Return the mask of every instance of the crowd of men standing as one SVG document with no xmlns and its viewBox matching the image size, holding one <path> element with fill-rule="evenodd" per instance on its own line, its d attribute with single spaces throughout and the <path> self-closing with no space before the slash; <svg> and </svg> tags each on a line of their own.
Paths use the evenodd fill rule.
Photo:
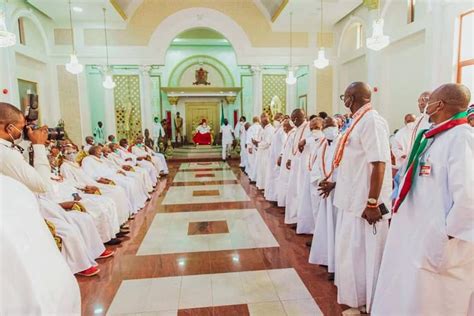
<svg viewBox="0 0 474 316">
<path fill-rule="evenodd" d="M 292 226 L 298 234 L 313 234 L 308 262 L 327 267 L 328 277 L 337 286 L 337 303 L 349 306 L 352 313 L 369 312 L 374 315 L 467 315 L 474 312 L 474 170 L 472 161 L 474 148 L 474 108 L 467 108 L 471 97 L 468 87 L 457 84 L 445 84 L 430 92 L 423 92 L 418 100 L 421 116 L 406 115 L 406 126 L 391 139 L 387 122 L 374 108 L 371 102 L 371 89 L 366 83 L 354 82 L 347 88 L 341 99 L 350 112 L 350 116 L 336 115 L 330 118 L 324 113 L 307 119 L 303 110 L 295 109 L 290 117 L 277 113 L 271 122 L 266 113 L 252 119 L 252 125 L 241 118 L 234 131 L 241 144 L 241 168 L 248 176 L 250 182 L 263 192 L 265 199 L 284 209 L 284 223 Z"/>
</svg>

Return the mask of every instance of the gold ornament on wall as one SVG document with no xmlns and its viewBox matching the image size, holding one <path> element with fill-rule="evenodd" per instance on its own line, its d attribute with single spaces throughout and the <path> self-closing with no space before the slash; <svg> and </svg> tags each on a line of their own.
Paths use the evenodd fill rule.
<svg viewBox="0 0 474 316">
<path fill-rule="evenodd" d="M 140 91 L 140 83 L 138 75 L 115 75 L 114 80 L 116 87 L 114 90 L 116 123 L 117 127 L 117 138 L 127 138 L 133 140 L 142 133 L 141 116 Z"/>
<path fill-rule="evenodd" d="M 279 106 L 281 108 L 277 109 L 283 113 L 286 113 L 286 83 L 285 81 L 286 75 L 280 75 L 264 74 L 262 77 L 262 81 L 263 95 L 262 100 L 263 104 L 263 108 L 271 108 L 272 101 L 276 95 L 280 101 Z"/>
</svg>

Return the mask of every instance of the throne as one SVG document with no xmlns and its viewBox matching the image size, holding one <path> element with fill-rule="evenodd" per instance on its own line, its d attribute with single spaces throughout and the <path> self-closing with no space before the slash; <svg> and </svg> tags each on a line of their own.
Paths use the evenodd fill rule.
<svg viewBox="0 0 474 316">
<path fill-rule="evenodd" d="M 202 119 L 200 120 L 193 120 L 192 123 L 192 137 L 193 139 L 197 132 L 196 130 L 197 128 L 201 123 L 202 121 Z M 210 129 L 211 143 L 211 145 L 214 144 L 214 139 L 215 139 L 214 135 L 213 122 L 211 121 L 207 121 L 207 124 Z"/>
</svg>

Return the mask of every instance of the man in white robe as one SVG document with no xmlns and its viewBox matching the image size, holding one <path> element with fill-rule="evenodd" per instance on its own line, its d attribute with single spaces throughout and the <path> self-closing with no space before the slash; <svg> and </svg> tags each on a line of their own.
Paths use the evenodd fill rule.
<svg viewBox="0 0 474 316">
<path fill-rule="evenodd" d="M 143 136 L 138 136 L 136 140 L 134 145 L 131 146 L 131 152 L 142 160 L 147 160 L 153 163 L 153 164 L 160 175 L 167 174 L 167 167 L 163 164 L 163 160 L 161 156 L 157 155 L 149 148 L 144 144 Z"/>
<path fill-rule="evenodd" d="M 404 119 L 405 125 L 401 128 L 398 131 L 393 137 L 393 139 L 391 142 L 391 149 L 393 154 L 395 158 L 395 168 L 399 169 L 407 158 L 411 143 L 411 139 L 414 132 L 416 118 L 414 114 L 407 114 Z"/>
<path fill-rule="evenodd" d="M 276 202 L 277 200 L 276 186 L 278 177 L 279 176 L 280 168 L 277 163 L 281 153 L 283 145 L 286 139 L 286 134 L 284 131 L 281 123 L 284 117 L 282 113 L 275 114 L 273 124 L 274 128 L 274 132 L 271 139 L 271 145 L 269 150 L 269 154 L 268 161 L 266 165 L 266 176 L 264 190 L 264 196 L 267 201 Z"/>
<path fill-rule="evenodd" d="M 246 161 L 247 153 L 245 149 L 246 137 L 246 131 L 245 127 L 246 123 L 246 119 L 245 116 L 241 116 L 238 123 L 236 125 L 234 129 L 234 135 L 239 143 L 240 145 L 240 168 L 245 168 L 246 164 Z"/>
<path fill-rule="evenodd" d="M 284 132 L 287 134 L 285 142 L 282 147 L 282 151 L 277 161 L 277 165 L 279 168 L 279 175 L 277 181 L 277 185 L 276 189 L 277 195 L 277 207 L 285 207 L 286 203 L 286 199 L 288 190 L 288 185 L 290 172 L 290 168 L 287 162 L 292 154 L 292 146 L 295 135 L 296 129 L 294 124 L 291 119 L 286 119 L 283 123 Z"/>
<path fill-rule="evenodd" d="M 246 136 L 246 140 L 248 159 L 248 170 L 246 170 L 250 180 L 250 183 L 256 183 L 256 171 L 258 167 L 257 164 L 257 148 L 255 143 L 260 140 L 262 128 L 260 124 L 260 118 L 256 115 L 253 119 L 253 123 L 251 127 L 247 131 Z"/>
<path fill-rule="evenodd" d="M 313 204 L 318 208 L 315 214 L 315 228 L 310 250 L 309 263 L 327 266 L 329 280 L 334 280 L 335 264 L 335 242 L 337 227 L 337 222 L 340 217 L 337 209 L 334 205 L 334 189 L 337 179 L 337 168 L 333 170 L 332 165 L 335 152 L 340 138 L 338 124 L 334 118 L 328 117 L 325 121 L 323 132 L 325 136 L 326 142 L 320 147 L 316 161 L 311 173 L 312 190 Z"/>
<path fill-rule="evenodd" d="M 136 166 L 134 167 L 129 163 L 123 160 L 118 153 L 114 152 L 115 146 L 119 146 L 116 144 L 112 144 L 103 147 L 102 152 L 104 156 L 104 160 L 106 160 L 111 168 L 115 168 L 119 170 L 123 170 L 126 174 L 128 176 L 136 179 L 145 195 L 149 198 L 150 197 L 149 193 L 153 192 L 153 187 L 148 173 L 144 170 Z"/>
<path fill-rule="evenodd" d="M 81 296 L 77 282 L 60 253 L 40 213 L 36 198 L 32 192 L 19 182 L 9 177 L 0 175 L 0 186 L 5 197 L 1 199 L 0 226 L 0 238 L 1 242 L 0 253 L 0 315 L 81 315 Z"/>
<path fill-rule="evenodd" d="M 256 164 L 258 167 L 257 171 L 256 184 L 257 188 L 261 190 L 265 189 L 266 174 L 270 156 L 270 148 L 273 135 L 274 135 L 275 129 L 271 123 L 270 124 L 269 118 L 267 113 L 262 113 L 260 118 L 263 129 L 261 132 L 261 136 L 260 141 L 256 142 L 257 152 L 257 160 Z"/>
<path fill-rule="evenodd" d="M 227 119 L 224 119 L 224 124 L 221 126 L 220 133 L 222 137 L 222 160 L 225 161 L 229 158 L 230 158 L 230 152 L 232 144 L 235 138 L 234 135 L 233 130 L 229 123 Z"/>
<path fill-rule="evenodd" d="M 121 186 L 103 184 L 96 181 L 91 177 L 85 173 L 78 163 L 75 162 L 77 153 L 73 148 L 67 148 L 64 153 L 65 159 L 60 167 L 60 172 L 61 176 L 70 181 L 73 181 L 75 187 L 80 189 L 85 192 L 96 192 L 98 189 L 102 195 L 110 198 L 115 202 L 118 222 L 123 225 L 127 221 L 129 216 L 133 211 L 132 205 L 126 196 L 126 193 Z"/>
<path fill-rule="evenodd" d="M 152 135 L 155 146 L 159 148 L 160 142 L 166 136 L 165 131 L 158 117 L 155 117 L 152 129 Z"/>
<path fill-rule="evenodd" d="M 307 122 L 305 112 L 301 109 L 295 109 L 291 115 L 292 120 L 295 124 L 297 128 L 291 147 L 291 154 L 288 159 L 287 164 L 290 168 L 288 187 L 288 191 L 285 206 L 285 224 L 297 224 L 298 208 L 298 200 L 305 172 L 307 172 L 307 167 L 302 162 L 309 154 L 309 146 L 306 146 L 306 140 L 311 137 L 311 132 L 309 126 L 309 122 Z"/>
<path fill-rule="evenodd" d="M 240 166 L 242 170 L 245 174 L 248 174 L 249 166 L 248 154 L 247 145 L 246 143 L 248 130 L 249 130 L 251 126 L 249 122 L 245 122 L 243 126 L 243 130 L 241 134 L 241 138 L 240 142 L 241 146 L 241 161 Z"/>
<path fill-rule="evenodd" d="M 458 84 L 445 84 L 432 92 L 426 111 L 434 125 L 420 140 L 422 145 L 426 141 L 426 147 L 414 145 L 413 152 L 415 164 L 407 166 L 407 170 L 401 184 L 402 190 L 395 203 L 394 213 L 384 253 L 374 300 L 372 315 L 472 315 L 469 309 L 474 289 L 474 171 L 472 159 L 474 155 L 474 130 L 466 122 L 466 111 L 470 97 L 470 91 L 466 86 Z"/>
<path fill-rule="evenodd" d="M 85 140 L 86 144 L 83 146 L 83 150 L 87 153 L 91 147 L 95 145 L 95 141 L 93 137 L 91 136 L 86 136 Z"/>
<path fill-rule="evenodd" d="M 323 125 L 323 119 L 319 117 L 314 117 L 309 123 L 309 127 L 311 132 L 311 136 L 307 138 L 305 147 L 307 147 L 308 155 L 306 156 L 302 156 L 300 166 L 300 183 L 298 183 L 297 212 L 297 225 L 296 234 L 313 234 L 315 222 L 314 221 L 314 216 L 315 208 L 317 211 L 318 205 L 313 205 L 311 193 L 312 189 L 311 176 L 311 171 L 315 163 L 320 147 L 325 143 L 325 138 L 322 131 Z"/>
<path fill-rule="evenodd" d="M 114 183 L 125 189 L 128 198 L 131 202 L 134 212 L 133 214 L 137 213 L 145 204 L 147 197 L 143 192 L 139 184 L 136 183 L 133 178 L 127 176 L 123 171 L 115 169 L 109 167 L 106 162 L 101 160 L 102 150 L 100 146 L 93 146 L 89 151 L 89 155 L 82 160 L 82 167 L 85 172 L 99 182 L 105 179 L 105 181 Z"/>
<path fill-rule="evenodd" d="M 126 139 L 121 139 L 119 142 L 118 153 L 123 160 L 132 164 L 132 166 L 138 166 L 144 168 L 149 174 L 153 184 L 155 187 L 159 178 L 159 172 L 151 161 L 146 160 L 146 158 L 136 156 L 136 155 L 129 151 L 128 140 Z"/>
<path fill-rule="evenodd" d="M 336 241 L 336 252 L 335 275 L 338 288 L 338 303 L 347 305 L 355 309 L 370 311 L 386 237 L 388 230 L 388 224 L 389 212 L 382 217 L 382 211 L 391 209 L 391 193 L 392 187 L 391 164 L 388 123 L 371 107 L 371 87 L 363 82 L 354 82 L 346 90 L 344 96 L 345 106 L 349 108 L 352 113 L 352 124 L 344 133 L 340 148 L 336 154 L 335 163 L 340 161 L 337 180 L 334 195 L 334 205 L 343 213 Z"/>
</svg>

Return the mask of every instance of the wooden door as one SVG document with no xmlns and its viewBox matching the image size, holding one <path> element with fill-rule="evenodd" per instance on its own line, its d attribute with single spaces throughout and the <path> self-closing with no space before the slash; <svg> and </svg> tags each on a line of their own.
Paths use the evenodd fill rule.
<svg viewBox="0 0 474 316">
<path fill-rule="evenodd" d="M 186 136 L 189 142 L 192 138 L 193 133 L 202 120 L 203 119 L 207 119 L 207 124 L 211 127 L 214 138 L 218 135 L 220 130 L 219 109 L 219 102 L 189 102 L 185 104 L 185 114 Z"/>
</svg>

